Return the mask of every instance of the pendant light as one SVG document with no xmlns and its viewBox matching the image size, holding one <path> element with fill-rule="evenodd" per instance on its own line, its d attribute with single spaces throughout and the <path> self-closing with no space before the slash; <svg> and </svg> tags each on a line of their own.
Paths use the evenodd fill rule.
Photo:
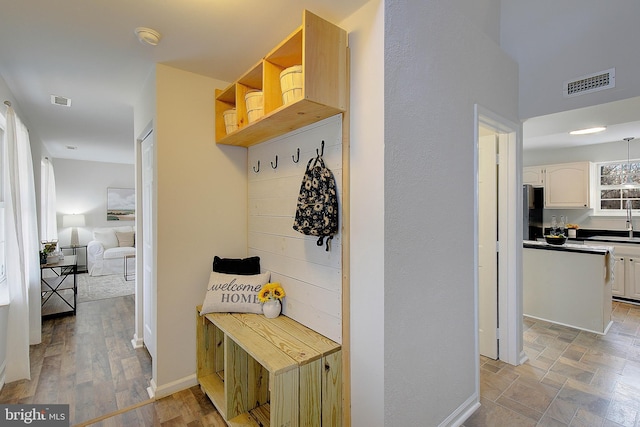
<svg viewBox="0 0 640 427">
<path fill-rule="evenodd" d="M 626 187 L 633 187 L 634 183 L 631 179 L 630 158 L 630 141 L 634 139 L 634 137 L 627 137 L 623 139 L 627 142 L 628 150 L 628 156 L 626 178 L 624 185 Z"/>
</svg>

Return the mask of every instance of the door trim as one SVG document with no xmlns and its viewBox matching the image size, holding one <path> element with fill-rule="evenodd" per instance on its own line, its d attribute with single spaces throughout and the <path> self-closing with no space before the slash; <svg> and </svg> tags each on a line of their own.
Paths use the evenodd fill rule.
<svg viewBox="0 0 640 427">
<path fill-rule="evenodd" d="M 477 177 L 478 159 L 477 146 L 479 138 L 479 129 L 480 125 L 494 130 L 499 136 L 499 211 L 501 212 L 499 222 L 499 239 L 500 243 L 499 264 L 498 310 L 500 318 L 499 331 L 499 359 L 515 366 L 527 360 L 523 350 L 522 301 L 522 229 L 521 225 L 522 209 L 522 178 L 520 172 L 522 168 L 522 126 L 507 119 L 480 105 L 474 104 L 474 112 L 475 151 L 474 156 L 476 172 L 475 218 L 474 218 L 476 253 L 476 271 L 477 261 L 478 223 L 477 219 L 478 205 L 477 193 L 478 189 Z M 475 328 L 476 340 L 476 358 L 479 376 L 478 324 Z M 477 293 L 478 279 L 476 273 L 475 282 L 475 295 L 476 311 L 478 306 L 478 297 Z"/>
</svg>

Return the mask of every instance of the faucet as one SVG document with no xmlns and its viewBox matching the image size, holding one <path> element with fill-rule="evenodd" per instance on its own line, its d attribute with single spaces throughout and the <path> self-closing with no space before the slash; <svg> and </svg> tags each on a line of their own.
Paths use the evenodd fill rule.
<svg viewBox="0 0 640 427">
<path fill-rule="evenodd" d="M 633 238 L 633 224 L 632 209 L 632 205 L 631 200 L 627 200 L 626 205 L 626 229 L 628 230 L 629 234 L 629 238 Z"/>
</svg>

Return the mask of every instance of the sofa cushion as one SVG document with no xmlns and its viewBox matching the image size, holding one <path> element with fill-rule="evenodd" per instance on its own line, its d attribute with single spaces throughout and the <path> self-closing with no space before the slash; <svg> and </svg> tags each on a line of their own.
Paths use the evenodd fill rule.
<svg viewBox="0 0 640 427">
<path fill-rule="evenodd" d="M 255 313 L 262 314 L 262 306 L 258 298 L 258 294 L 264 284 L 269 283 L 270 277 L 270 272 L 254 275 L 240 275 L 211 272 L 203 305 L 200 313 L 201 315 L 209 313 L 220 312 Z"/>
<path fill-rule="evenodd" d="M 135 238 L 135 234 L 133 231 L 123 232 L 119 231 L 115 231 L 116 236 L 118 241 L 118 246 L 123 247 L 133 247 L 136 245 L 134 244 Z"/>
<path fill-rule="evenodd" d="M 118 247 L 118 240 L 116 236 L 114 228 L 102 228 L 100 229 L 94 229 L 93 234 L 94 240 L 101 242 L 105 250 L 108 249 Z"/>
<path fill-rule="evenodd" d="M 135 254 L 135 248 L 131 247 L 115 247 L 104 250 L 103 259 L 123 258 L 126 255 L 131 255 Z"/>
</svg>

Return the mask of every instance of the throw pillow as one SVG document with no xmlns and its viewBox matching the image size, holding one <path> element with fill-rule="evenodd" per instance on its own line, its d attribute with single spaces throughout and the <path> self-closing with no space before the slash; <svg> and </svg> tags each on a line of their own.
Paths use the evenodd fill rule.
<svg viewBox="0 0 640 427">
<path fill-rule="evenodd" d="M 213 271 L 221 273 L 246 275 L 260 274 L 260 258 L 257 256 L 241 259 L 227 258 L 221 258 L 215 255 L 213 263 Z"/>
<path fill-rule="evenodd" d="M 259 292 L 263 285 L 269 282 L 270 278 L 270 272 L 254 275 L 240 275 L 211 272 L 205 297 L 200 314 L 203 315 L 208 313 L 221 312 L 253 313 L 262 314 L 262 307 L 258 297 Z"/>
<path fill-rule="evenodd" d="M 113 229 L 108 228 L 106 229 L 95 229 L 93 232 L 94 239 L 101 242 L 105 250 L 108 249 L 118 247 L 118 240 L 115 233 Z"/>
<path fill-rule="evenodd" d="M 129 232 L 121 232 L 115 231 L 116 236 L 118 241 L 118 245 L 121 247 L 134 247 L 134 238 L 135 234 L 133 231 Z"/>
</svg>

